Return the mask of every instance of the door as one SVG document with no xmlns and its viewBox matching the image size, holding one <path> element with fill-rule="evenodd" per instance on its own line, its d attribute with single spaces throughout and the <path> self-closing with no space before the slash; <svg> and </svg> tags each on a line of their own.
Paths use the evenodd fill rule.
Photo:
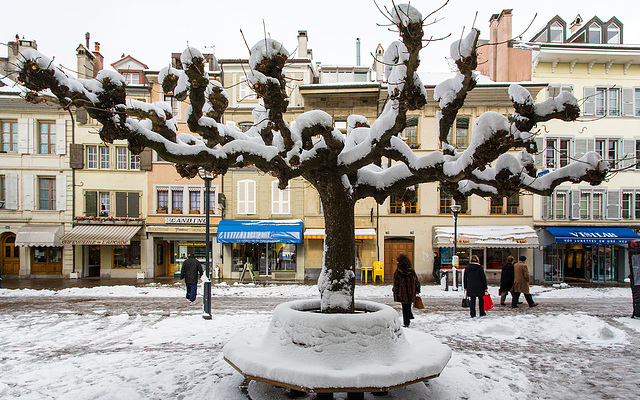
<svg viewBox="0 0 640 400">
<path fill-rule="evenodd" d="M 0 266 L 1 268 L 0 275 L 4 276 L 7 275 L 19 275 L 20 264 L 19 251 L 19 247 L 15 245 L 16 236 L 12 233 L 5 233 L 0 240 L 0 244 L 2 253 L 0 261 Z"/>
<path fill-rule="evenodd" d="M 52 275 L 58 275 L 62 274 L 62 247 L 31 247 L 31 274 Z"/>
<path fill-rule="evenodd" d="M 414 244 L 413 239 L 403 238 L 389 238 L 384 240 L 384 276 L 385 280 L 392 280 L 396 267 L 396 260 L 398 255 L 403 253 L 407 255 L 413 264 L 414 260 Z"/>
<path fill-rule="evenodd" d="M 87 277 L 100 277 L 100 245 L 89 245 L 88 248 L 88 264 Z"/>
</svg>

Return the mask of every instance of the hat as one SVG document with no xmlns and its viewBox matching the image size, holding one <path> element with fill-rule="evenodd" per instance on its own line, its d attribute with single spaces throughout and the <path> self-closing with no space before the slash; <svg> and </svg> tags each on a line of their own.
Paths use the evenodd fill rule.
<svg viewBox="0 0 640 400">
<path fill-rule="evenodd" d="M 527 257 L 526 259 L 526 256 L 520 256 L 519 259 L 519 261 L 524 261 L 522 262 L 526 261 Z"/>
</svg>

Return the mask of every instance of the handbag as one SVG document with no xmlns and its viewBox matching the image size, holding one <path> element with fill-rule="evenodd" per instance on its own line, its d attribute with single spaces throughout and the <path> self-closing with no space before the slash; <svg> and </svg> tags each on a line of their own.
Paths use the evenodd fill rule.
<svg viewBox="0 0 640 400">
<path fill-rule="evenodd" d="M 418 295 L 417 294 L 414 303 L 415 307 L 418 309 L 424 309 L 424 304 L 420 296 Z"/>
<path fill-rule="evenodd" d="M 462 302 L 461 306 L 465 308 L 469 308 L 470 306 L 469 301 L 469 297 L 466 295 L 462 298 Z"/>
<path fill-rule="evenodd" d="M 493 302 L 491 297 L 488 293 L 483 296 L 483 304 L 485 312 L 486 311 L 491 310 L 493 307 Z"/>
</svg>

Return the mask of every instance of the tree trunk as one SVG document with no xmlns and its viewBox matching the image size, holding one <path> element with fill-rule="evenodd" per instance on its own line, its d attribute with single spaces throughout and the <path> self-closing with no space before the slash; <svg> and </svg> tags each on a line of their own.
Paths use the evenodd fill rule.
<svg viewBox="0 0 640 400">
<path fill-rule="evenodd" d="M 318 282 L 321 298 L 321 311 L 325 313 L 354 313 L 355 265 L 354 207 L 354 202 L 351 196 L 343 185 L 340 179 L 333 179 L 328 184 L 318 187 L 323 207 L 325 222 L 325 239 L 322 270 Z"/>
</svg>

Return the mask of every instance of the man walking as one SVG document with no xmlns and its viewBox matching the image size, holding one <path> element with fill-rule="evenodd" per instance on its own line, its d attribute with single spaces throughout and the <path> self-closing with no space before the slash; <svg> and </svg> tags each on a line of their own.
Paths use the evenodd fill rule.
<svg viewBox="0 0 640 400">
<path fill-rule="evenodd" d="M 517 309 L 519 298 L 521 293 L 523 294 L 530 308 L 536 306 L 539 304 L 534 302 L 530 293 L 529 292 L 529 275 L 528 268 L 525 262 L 527 258 L 524 256 L 520 256 L 518 262 L 514 266 L 514 282 L 512 292 L 512 307 Z"/>
<path fill-rule="evenodd" d="M 186 298 L 193 304 L 195 301 L 197 293 L 197 286 L 198 280 L 203 274 L 203 269 L 201 264 L 195 257 L 194 253 L 189 253 L 188 259 L 184 261 L 181 271 L 180 275 L 180 279 L 184 279 L 186 286 Z"/>
</svg>

